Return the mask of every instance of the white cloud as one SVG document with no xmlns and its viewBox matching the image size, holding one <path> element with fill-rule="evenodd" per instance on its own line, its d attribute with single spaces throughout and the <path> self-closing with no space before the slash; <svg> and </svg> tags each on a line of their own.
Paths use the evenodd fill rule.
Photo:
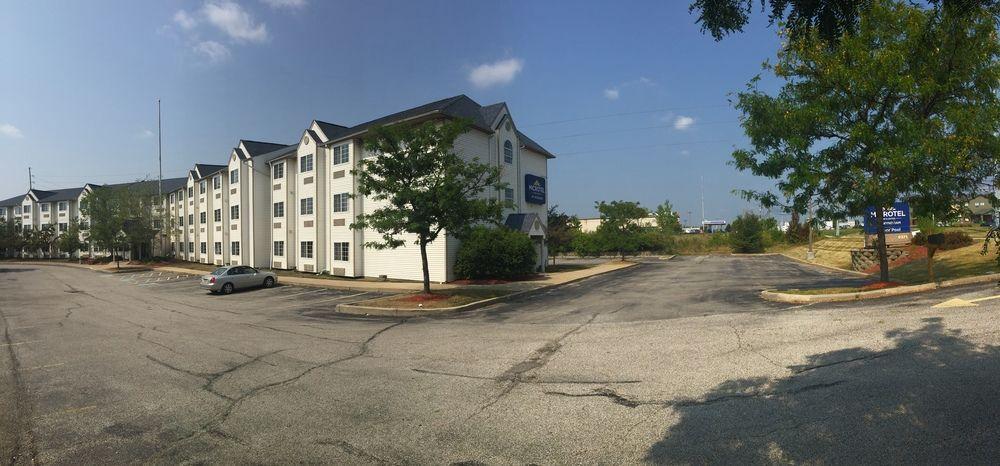
<svg viewBox="0 0 1000 466">
<path fill-rule="evenodd" d="M 638 86 L 652 87 L 657 84 L 652 79 L 645 77 L 639 77 L 639 78 L 614 85 L 604 90 L 603 93 L 604 97 L 610 100 L 617 100 L 620 96 L 622 90 Z"/>
<path fill-rule="evenodd" d="M 227 60 L 231 55 L 230 50 L 224 45 L 215 41 L 208 40 L 200 42 L 193 47 L 194 51 L 206 57 L 211 63 L 218 63 Z"/>
<path fill-rule="evenodd" d="M 608 88 L 603 91 L 604 97 L 610 100 L 617 100 L 619 97 L 619 90 L 616 88 Z"/>
<path fill-rule="evenodd" d="M 281 8 L 298 9 L 303 7 L 307 4 L 307 0 L 260 0 L 264 3 L 268 5 L 273 8 Z"/>
<path fill-rule="evenodd" d="M 690 156 L 690 151 L 685 149 L 686 150 L 681 150 L 680 153 L 682 156 L 686 157 Z"/>
<path fill-rule="evenodd" d="M 227 0 L 211 1 L 205 4 L 202 10 L 208 22 L 233 39 L 240 42 L 262 42 L 268 40 L 268 32 L 265 24 L 256 22 L 250 14 L 238 4 Z"/>
<path fill-rule="evenodd" d="M 154 132 L 149 129 L 144 129 L 138 133 L 137 137 L 144 139 L 150 138 L 154 136 L 155 134 Z"/>
<path fill-rule="evenodd" d="M 182 29 L 189 30 L 193 28 L 197 25 L 197 21 L 194 17 L 184 10 L 178 10 L 174 15 L 173 20 L 176 24 L 182 28 Z"/>
<path fill-rule="evenodd" d="M 10 124 L 2 123 L 0 126 L 0 135 L 15 139 L 19 139 L 24 137 L 22 131 L 18 128 Z"/>
<path fill-rule="evenodd" d="M 674 121 L 673 125 L 674 129 L 678 130 L 683 131 L 687 130 L 691 128 L 695 122 L 694 118 L 686 116 L 678 116 Z"/>
<path fill-rule="evenodd" d="M 483 88 L 510 83 L 520 72 L 523 68 L 523 60 L 516 58 L 511 58 L 490 63 L 483 64 L 472 69 L 468 77 L 471 83 L 476 87 Z"/>
</svg>

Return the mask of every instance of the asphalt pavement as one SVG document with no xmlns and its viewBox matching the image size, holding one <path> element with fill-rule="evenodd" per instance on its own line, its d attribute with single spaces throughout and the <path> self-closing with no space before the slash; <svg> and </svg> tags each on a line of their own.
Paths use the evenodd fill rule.
<svg viewBox="0 0 1000 466">
<path fill-rule="evenodd" d="M 287 286 L 214 297 L 199 289 L 193 276 L 152 272 L 112 275 L 62 267 L 0 265 L 0 453 L 14 464 L 49 463 L 464 463 L 468 464 L 885 462 L 980 463 L 996 460 L 1000 406 L 998 300 L 981 300 L 973 307 L 941 309 L 932 306 L 951 297 L 974 299 L 1000 294 L 992 285 L 857 303 L 797 306 L 766 303 L 755 296 L 762 288 L 856 283 L 854 277 L 771 256 L 706 256 L 647 261 L 639 266 L 463 314 L 403 319 L 344 317 L 334 311 L 336 304 L 372 297 L 350 292 Z"/>
</svg>

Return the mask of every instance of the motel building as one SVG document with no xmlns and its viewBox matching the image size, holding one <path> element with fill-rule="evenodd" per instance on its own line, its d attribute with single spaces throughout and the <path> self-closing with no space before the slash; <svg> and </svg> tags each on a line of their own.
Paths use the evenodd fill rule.
<svg viewBox="0 0 1000 466">
<path fill-rule="evenodd" d="M 457 155 L 499 167 L 507 188 L 499 192 L 483 192 L 481 196 L 508 201 L 513 205 L 504 212 L 503 225 L 530 235 L 536 246 L 538 268 L 542 269 L 548 257 L 545 242 L 548 201 L 547 162 L 555 156 L 519 130 L 505 102 L 483 106 L 462 94 L 351 126 L 313 120 L 292 145 L 240 139 L 223 164 L 196 164 L 185 178 L 163 180 L 163 204 L 166 220 L 155 250 L 181 260 L 216 265 L 246 265 L 266 269 L 281 269 L 338 276 L 422 280 L 420 253 L 411 236 L 401 248 L 382 250 L 367 248 L 363 244 L 382 238 L 376 231 L 351 229 L 358 214 L 374 212 L 381 204 L 364 196 L 355 196 L 358 183 L 353 173 L 364 159 L 377 156 L 364 150 L 364 140 L 371 128 L 382 125 L 462 118 L 472 121 L 471 128 L 454 142 Z M 20 219 L 25 228 L 38 228 L 49 223 L 63 229 L 62 223 L 79 216 L 79 204 L 96 185 L 87 185 L 81 188 L 48 192 L 35 191 L 0 202 L 0 219 Z M 443 282 L 455 279 L 454 264 L 461 241 L 444 233 L 427 247 L 431 281 Z"/>
</svg>

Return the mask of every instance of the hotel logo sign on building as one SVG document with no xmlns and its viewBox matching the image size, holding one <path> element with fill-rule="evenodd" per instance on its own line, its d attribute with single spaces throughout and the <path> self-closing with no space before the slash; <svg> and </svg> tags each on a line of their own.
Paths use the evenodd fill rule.
<svg viewBox="0 0 1000 466">
<path fill-rule="evenodd" d="M 546 182 L 545 178 L 529 174 L 525 174 L 525 202 L 536 204 L 546 204 Z"/>
</svg>

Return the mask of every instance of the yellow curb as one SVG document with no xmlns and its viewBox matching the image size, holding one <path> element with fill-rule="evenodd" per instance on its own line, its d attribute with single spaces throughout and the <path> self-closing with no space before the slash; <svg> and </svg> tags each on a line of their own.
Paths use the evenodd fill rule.
<svg viewBox="0 0 1000 466">
<path fill-rule="evenodd" d="M 830 302 L 842 302 L 918 293 L 928 291 L 945 288 L 996 281 L 1000 275 L 995 273 L 978 276 L 961 278 L 947 281 L 889 288 L 877 290 L 849 293 L 840 293 L 809 295 L 783 293 L 773 290 L 765 290 L 760 293 L 761 298 L 769 301 L 799 304 Z"/>
</svg>

